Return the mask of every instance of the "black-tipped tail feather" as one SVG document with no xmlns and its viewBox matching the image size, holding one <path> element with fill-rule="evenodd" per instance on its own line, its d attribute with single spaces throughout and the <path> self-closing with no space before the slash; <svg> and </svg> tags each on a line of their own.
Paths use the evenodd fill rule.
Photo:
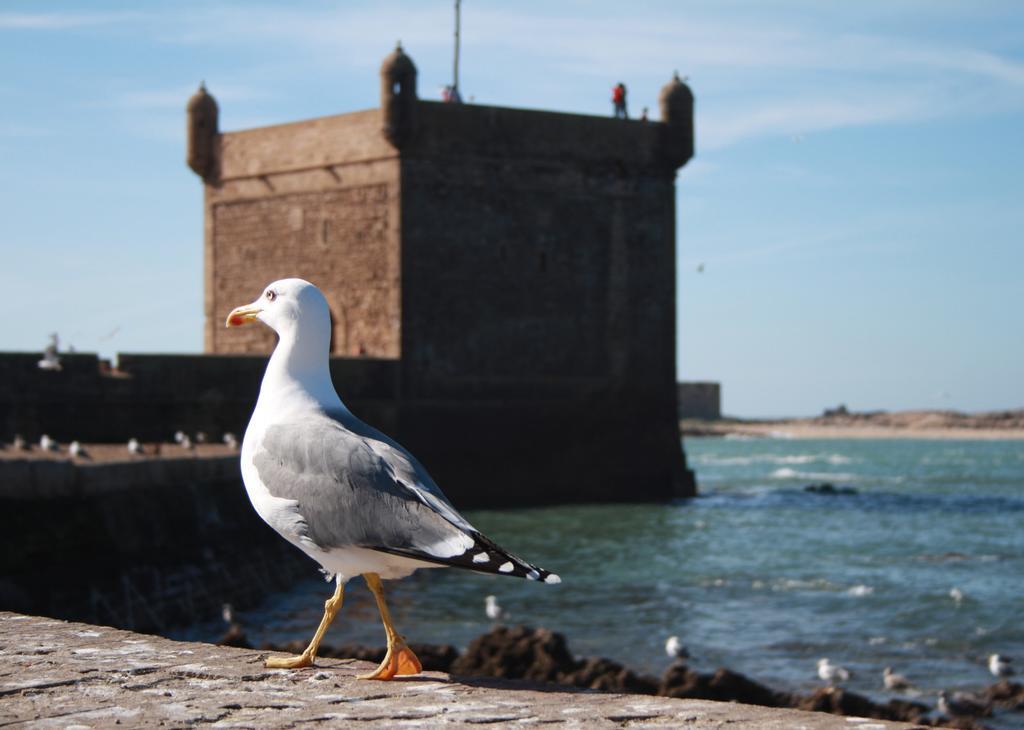
<svg viewBox="0 0 1024 730">
<path fill-rule="evenodd" d="M 481 533 L 475 531 L 467 533 L 473 540 L 473 545 L 461 554 L 448 557 L 440 557 L 425 551 L 410 547 L 365 546 L 377 551 L 397 555 L 435 564 L 462 568 L 482 573 L 513 576 L 553 584 L 561 583 L 561 579 L 558 575 L 529 563 L 500 547 Z"/>
</svg>

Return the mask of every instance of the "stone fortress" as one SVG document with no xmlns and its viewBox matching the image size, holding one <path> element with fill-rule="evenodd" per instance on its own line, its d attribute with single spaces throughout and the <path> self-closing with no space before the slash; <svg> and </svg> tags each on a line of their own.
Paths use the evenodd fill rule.
<svg viewBox="0 0 1024 730">
<path fill-rule="evenodd" d="M 399 47 L 381 64 L 381 108 L 238 132 L 219 132 L 217 103 L 202 87 L 188 103 L 188 162 L 205 187 L 205 348 L 211 354 L 270 353 L 276 336 L 267 328 L 224 329 L 225 312 L 252 299 L 272 280 L 295 275 L 317 283 L 329 300 L 333 318 L 333 352 L 338 358 L 376 358 L 394 390 L 374 415 L 378 424 L 412 449 L 447 490 L 497 490 L 528 502 L 660 498 L 692 493 L 692 476 L 685 467 L 676 421 L 675 348 L 675 173 L 693 155 L 693 95 L 676 76 L 660 92 L 661 123 L 420 100 L 415 63 Z M 345 381 L 336 384 L 347 400 Z"/>
</svg>

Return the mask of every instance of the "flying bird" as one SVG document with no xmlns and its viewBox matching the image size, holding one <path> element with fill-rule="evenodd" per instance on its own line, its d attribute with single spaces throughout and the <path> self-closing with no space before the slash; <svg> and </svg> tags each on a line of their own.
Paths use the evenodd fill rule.
<svg viewBox="0 0 1024 730">
<path fill-rule="evenodd" d="M 319 563 L 336 585 L 333 596 L 326 601 L 324 615 L 309 645 L 300 656 L 268 658 L 267 668 L 311 667 L 322 637 L 342 606 L 344 583 L 361 574 L 374 595 L 386 634 L 387 652 L 378 669 L 361 678 L 385 680 L 421 672 L 421 663 L 393 626 L 380 581 L 404 578 L 419 568 L 454 566 L 481 572 L 520 577 L 552 584 L 561 582 L 559 577 L 504 550 L 479 532 L 458 513 L 420 463 L 394 440 L 356 418 L 341 401 L 332 383 L 329 368 L 331 321 L 326 298 L 313 284 L 300 279 L 285 279 L 270 284 L 253 303 L 233 309 L 225 320 L 228 328 L 259 320 L 277 332 L 279 338 L 264 375 L 257 403 L 244 435 L 240 457 L 243 481 L 256 512 L 281 535 Z"/>
<path fill-rule="evenodd" d="M 819 678 L 831 685 L 841 682 L 847 681 L 851 675 L 849 671 L 842 666 L 831 664 L 828 658 L 820 658 L 817 663 L 817 671 Z"/>
<path fill-rule="evenodd" d="M 1017 674 L 1012 666 L 1012 659 L 1008 656 L 997 654 L 991 654 L 988 659 L 988 667 L 991 674 L 998 678 L 1003 678 Z"/>
</svg>

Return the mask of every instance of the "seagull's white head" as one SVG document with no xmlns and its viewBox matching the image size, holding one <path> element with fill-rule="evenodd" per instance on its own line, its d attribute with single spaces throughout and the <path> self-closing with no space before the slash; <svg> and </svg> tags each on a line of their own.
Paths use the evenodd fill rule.
<svg viewBox="0 0 1024 730">
<path fill-rule="evenodd" d="M 329 307 L 324 296 L 316 286 L 302 279 L 292 278 L 276 281 L 268 285 L 254 302 L 236 308 L 227 316 L 226 327 L 240 326 L 258 319 L 277 332 L 282 341 L 321 341 L 325 346 L 329 346 L 331 328 Z"/>
</svg>

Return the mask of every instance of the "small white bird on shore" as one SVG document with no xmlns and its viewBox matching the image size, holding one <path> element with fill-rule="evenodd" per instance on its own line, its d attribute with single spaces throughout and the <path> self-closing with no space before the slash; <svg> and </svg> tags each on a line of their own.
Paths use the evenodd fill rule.
<svg viewBox="0 0 1024 730">
<path fill-rule="evenodd" d="M 58 442 L 47 434 L 43 434 L 40 439 L 39 444 L 40 448 L 45 451 L 55 451 L 59 449 Z"/>
<path fill-rule="evenodd" d="M 193 443 L 191 439 L 185 434 L 180 442 L 179 440 L 179 445 L 184 449 L 188 450 L 192 450 L 195 448 Z"/>
<path fill-rule="evenodd" d="M 183 431 L 179 430 L 175 432 L 173 439 L 174 438 L 175 443 L 181 444 L 188 437 Z"/>
<path fill-rule="evenodd" d="M 485 596 L 485 613 L 490 620 L 497 622 L 504 618 L 505 612 L 498 602 L 496 596 L 492 595 Z"/>
<path fill-rule="evenodd" d="M 848 680 L 851 675 L 849 671 L 841 666 L 830 663 L 829 658 L 820 658 L 817 663 L 817 672 L 820 679 L 826 682 L 831 686 L 838 682 L 844 682 Z"/>
<path fill-rule="evenodd" d="M 998 678 L 1002 678 L 1012 676 L 1017 673 L 1012 666 L 1012 659 L 1004 655 L 996 654 L 991 654 L 988 659 L 988 667 L 991 674 Z"/>
<path fill-rule="evenodd" d="M 222 436 L 223 443 L 233 450 L 237 450 L 238 446 L 238 442 L 237 438 L 235 434 L 231 432 L 227 432 Z"/>
<path fill-rule="evenodd" d="M 886 666 L 883 671 L 883 683 L 886 690 L 895 691 L 909 689 L 913 686 L 904 675 L 893 672 L 891 666 Z"/>
<path fill-rule="evenodd" d="M 673 635 L 667 638 L 664 648 L 667 656 L 674 659 L 686 659 L 691 656 L 686 648 L 677 636 Z"/>
<path fill-rule="evenodd" d="M 30 445 L 20 434 L 16 434 L 12 442 L 12 448 L 17 451 L 26 451 L 31 449 Z"/>
<path fill-rule="evenodd" d="M 144 450 L 142 445 L 137 439 L 133 437 L 127 443 L 127 448 L 130 453 L 134 455 L 144 455 Z"/>
<path fill-rule="evenodd" d="M 73 440 L 69 446 L 69 454 L 75 458 L 87 458 L 88 454 L 85 449 L 79 441 Z"/>
<path fill-rule="evenodd" d="M 987 709 L 984 703 L 973 695 L 961 692 L 955 692 L 951 695 L 942 689 L 939 694 L 937 706 L 942 713 L 950 717 L 959 716 L 980 716 L 986 714 Z"/>
</svg>

